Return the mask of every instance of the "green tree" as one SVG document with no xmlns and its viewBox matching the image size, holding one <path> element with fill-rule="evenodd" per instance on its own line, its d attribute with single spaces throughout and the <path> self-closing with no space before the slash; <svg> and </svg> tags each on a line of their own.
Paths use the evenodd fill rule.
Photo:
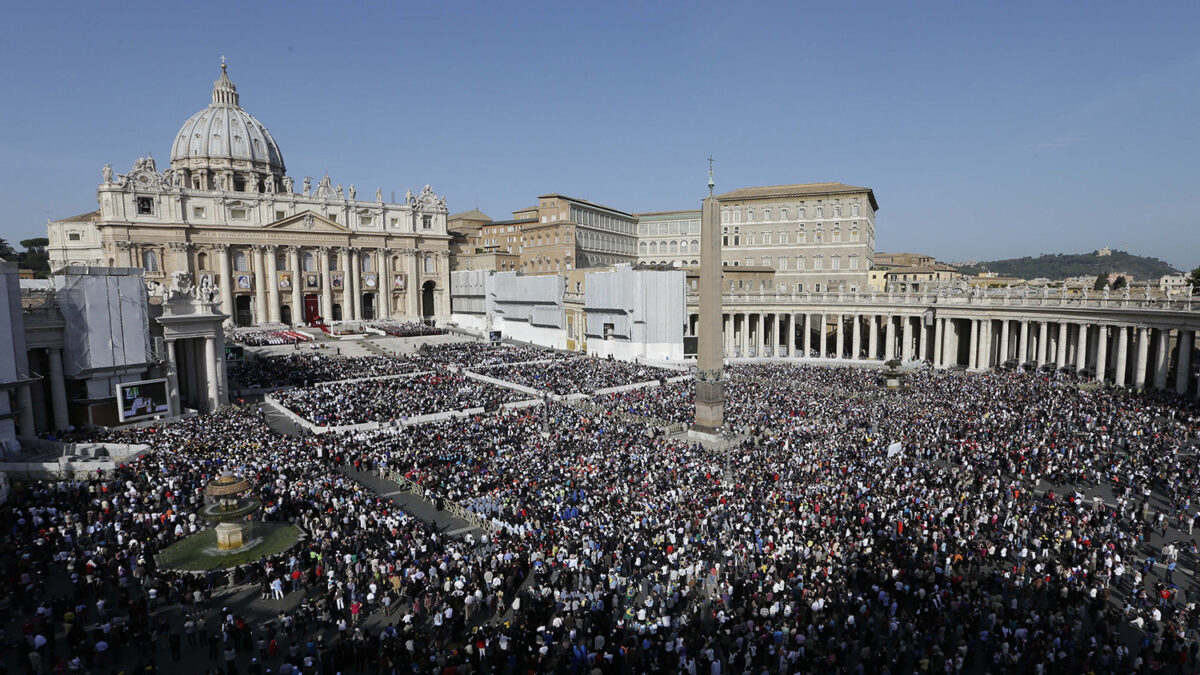
<svg viewBox="0 0 1200 675">
<path fill-rule="evenodd" d="M 1102 271 L 1097 276 L 1093 286 L 1093 291 L 1100 291 L 1104 289 L 1107 285 L 1107 280 L 1108 274 Z"/>
<path fill-rule="evenodd" d="M 1190 272 L 1186 282 L 1191 288 L 1191 294 L 1196 295 L 1200 295 L 1200 267 L 1197 267 Z"/>
<path fill-rule="evenodd" d="M 1126 288 L 1127 284 L 1127 279 L 1123 276 L 1118 276 L 1112 285 L 1112 290 L 1120 290 Z"/>
<path fill-rule="evenodd" d="M 0 258 L 11 261 L 15 261 L 17 258 L 15 250 L 11 246 L 6 239 L 0 238 Z"/>
<path fill-rule="evenodd" d="M 34 253 L 45 253 L 45 250 L 49 243 L 48 238 L 42 237 L 36 238 L 21 240 L 20 245 L 25 248 L 27 252 Z"/>
</svg>

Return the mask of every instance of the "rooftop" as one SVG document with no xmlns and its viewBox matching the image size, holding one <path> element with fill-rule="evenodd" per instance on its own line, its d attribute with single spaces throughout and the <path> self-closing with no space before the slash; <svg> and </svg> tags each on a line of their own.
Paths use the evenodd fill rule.
<svg viewBox="0 0 1200 675">
<path fill-rule="evenodd" d="M 797 184 L 741 188 L 733 191 L 717 195 L 719 201 L 789 197 L 800 197 L 847 194 L 867 193 L 874 211 L 879 208 L 872 189 L 864 187 L 848 185 L 837 182 L 824 182 L 820 183 Z"/>
<path fill-rule="evenodd" d="M 699 218 L 702 212 L 698 209 L 688 209 L 686 210 L 680 210 L 636 213 L 631 214 L 640 219 L 644 218 L 665 217 L 685 215 Z"/>
<path fill-rule="evenodd" d="M 632 214 L 610 207 L 585 200 L 572 197 L 558 193 L 548 193 L 550 194 L 539 195 L 539 199 L 558 198 L 596 208 L 605 210 L 628 217 L 632 217 Z"/>
<path fill-rule="evenodd" d="M 469 211 L 448 216 L 449 221 L 461 220 L 490 222 L 491 218 L 476 208 Z"/>
</svg>

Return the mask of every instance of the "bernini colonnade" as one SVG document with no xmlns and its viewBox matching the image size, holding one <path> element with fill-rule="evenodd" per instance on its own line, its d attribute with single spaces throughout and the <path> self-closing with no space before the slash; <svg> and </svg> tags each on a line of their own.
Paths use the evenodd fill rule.
<svg viewBox="0 0 1200 675">
<path fill-rule="evenodd" d="M 1103 382 L 1140 389 L 1171 389 L 1180 393 L 1198 391 L 1192 372 L 1192 353 L 1200 323 L 1200 302 L 1184 299 L 1017 296 L 979 296 L 875 294 L 726 294 L 723 300 L 724 353 L 727 358 L 771 357 L 803 360 L 926 361 L 939 368 L 964 368 L 970 371 L 988 370 L 1005 364 L 1073 369 Z M 689 293 L 688 335 L 696 335 L 697 298 Z"/>
</svg>

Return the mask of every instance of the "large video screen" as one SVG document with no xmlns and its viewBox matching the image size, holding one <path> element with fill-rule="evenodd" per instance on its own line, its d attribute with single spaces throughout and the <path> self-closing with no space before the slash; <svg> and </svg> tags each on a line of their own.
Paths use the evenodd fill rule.
<svg viewBox="0 0 1200 675">
<path fill-rule="evenodd" d="M 140 420 L 169 414 L 169 401 L 167 381 L 163 379 L 150 380 L 116 384 L 116 393 L 120 422 L 126 422 Z"/>
</svg>

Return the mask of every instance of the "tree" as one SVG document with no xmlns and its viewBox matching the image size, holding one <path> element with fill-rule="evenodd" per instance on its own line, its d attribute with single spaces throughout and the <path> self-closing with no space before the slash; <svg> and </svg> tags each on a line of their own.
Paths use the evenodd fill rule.
<svg viewBox="0 0 1200 675">
<path fill-rule="evenodd" d="M 1120 290 L 1126 288 L 1128 284 L 1126 278 L 1122 275 L 1123 276 L 1118 276 L 1112 285 L 1112 290 Z"/>
<path fill-rule="evenodd" d="M 1191 271 L 1185 282 L 1191 287 L 1191 294 L 1196 295 L 1200 294 L 1200 266 Z"/>
<path fill-rule="evenodd" d="M 1097 276 L 1093 286 L 1093 291 L 1100 291 L 1104 289 L 1107 285 L 1107 281 L 1108 275 L 1104 272 L 1100 272 Z"/>
<path fill-rule="evenodd" d="M 0 238 L 0 258 L 3 258 L 7 260 L 16 260 L 16 252 L 7 241 L 8 240 Z"/>
<path fill-rule="evenodd" d="M 28 253 L 45 253 L 45 250 L 49 243 L 48 238 L 42 237 L 23 240 L 19 244 L 25 248 Z"/>
</svg>

